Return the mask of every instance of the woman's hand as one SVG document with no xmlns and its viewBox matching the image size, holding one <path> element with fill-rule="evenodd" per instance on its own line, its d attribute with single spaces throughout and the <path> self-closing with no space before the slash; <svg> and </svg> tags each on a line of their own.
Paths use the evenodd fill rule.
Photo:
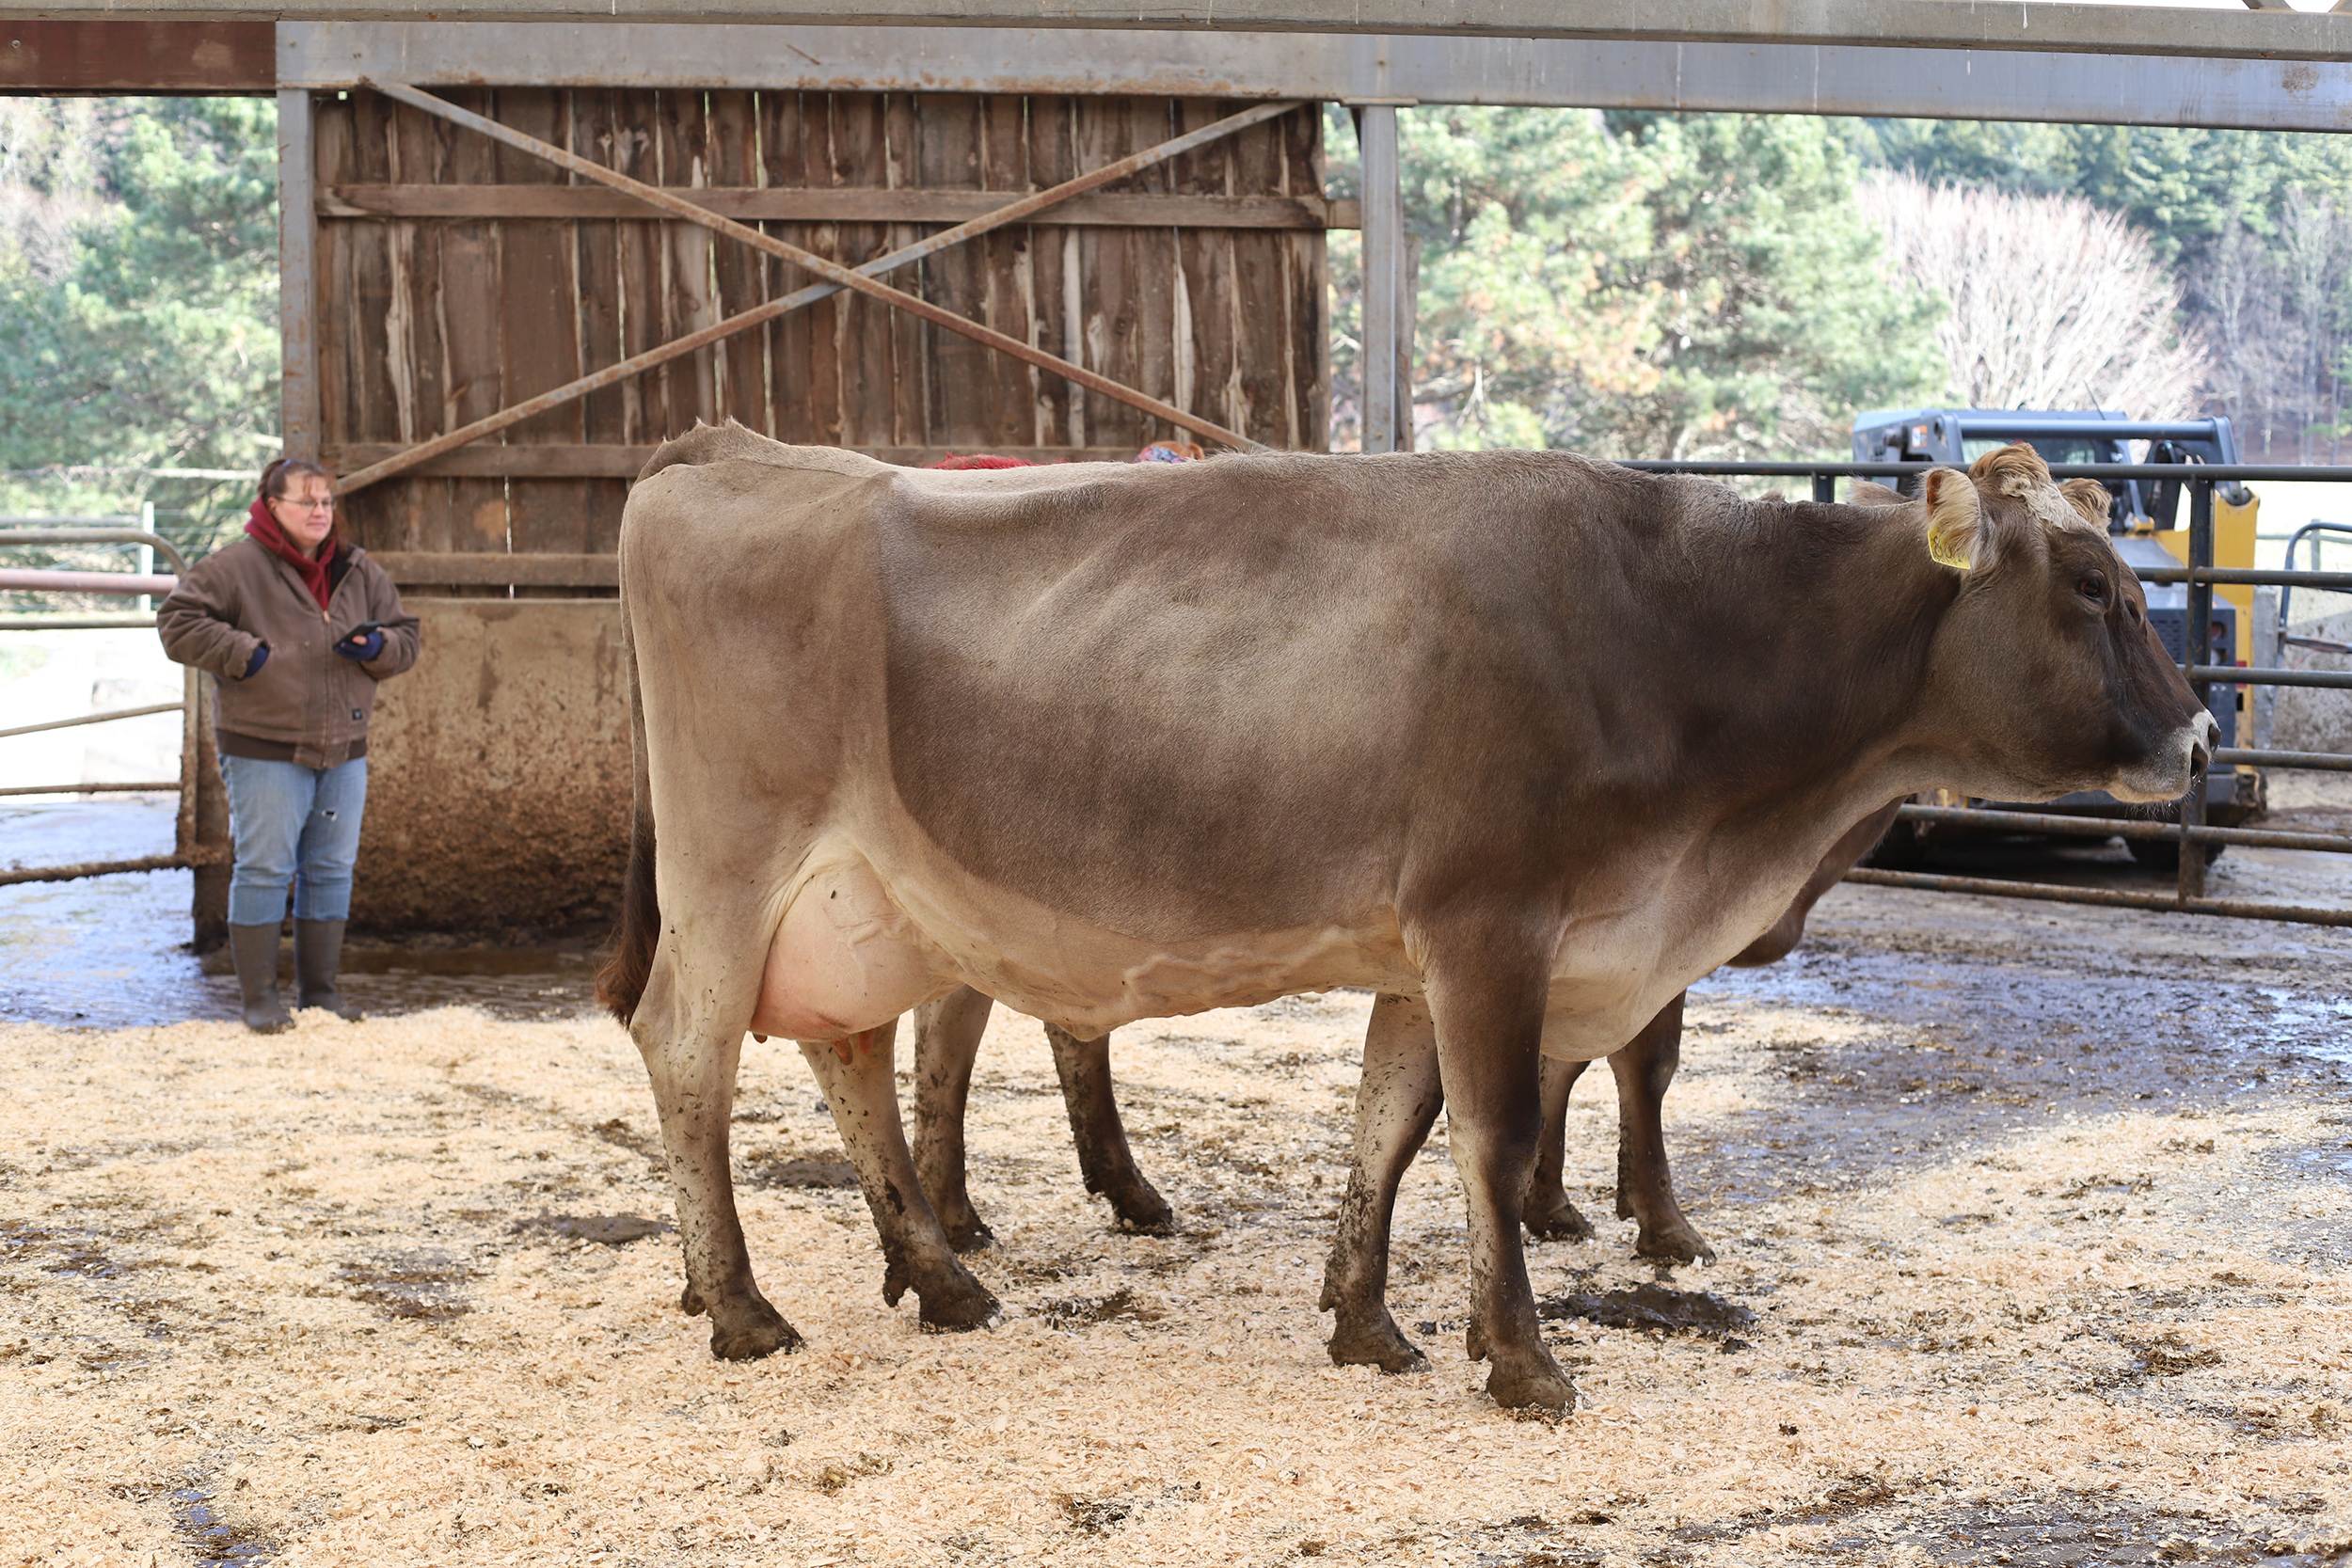
<svg viewBox="0 0 2352 1568">
<path fill-rule="evenodd" d="M 334 651 L 340 656 L 363 663 L 373 659 L 380 655 L 384 642 L 384 634 L 380 628 L 371 626 L 355 631 L 335 644 Z"/>
<path fill-rule="evenodd" d="M 270 645 L 264 641 L 257 645 L 244 673 L 240 679 L 249 680 L 259 673 L 265 663 L 270 654 Z"/>
</svg>

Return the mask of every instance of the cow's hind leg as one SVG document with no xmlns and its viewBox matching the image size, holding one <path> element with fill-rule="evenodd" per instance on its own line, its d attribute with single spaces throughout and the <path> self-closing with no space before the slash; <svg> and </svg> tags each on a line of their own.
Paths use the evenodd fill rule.
<svg viewBox="0 0 2352 1568">
<path fill-rule="evenodd" d="M 1108 1198 L 1122 1228 L 1145 1234 L 1163 1235 L 1172 1232 L 1174 1216 L 1168 1202 L 1140 1173 L 1134 1161 L 1114 1096 L 1109 1063 L 1109 1036 L 1085 1041 L 1049 1022 L 1045 1029 L 1052 1049 L 1087 1192 Z"/>
<path fill-rule="evenodd" d="M 900 1120 L 894 1073 L 895 1021 L 839 1042 L 799 1042 L 832 1107 L 846 1149 L 856 1169 L 885 1255 L 884 1302 L 894 1307 L 910 1286 L 919 1294 L 921 1323 L 935 1330 L 986 1327 L 1001 1320 L 1000 1305 L 958 1259 L 916 1176 Z"/>
<path fill-rule="evenodd" d="M 1596 1229 L 1565 1196 L 1563 1180 L 1565 1115 L 1573 1086 L 1589 1063 L 1545 1057 L 1540 1067 L 1540 1095 L 1544 1122 L 1524 1203 L 1523 1221 L 1530 1234 L 1539 1240 L 1584 1241 L 1593 1237 Z"/>
<path fill-rule="evenodd" d="M 632 1019 L 632 1031 L 649 1072 L 675 1194 L 687 1277 L 680 1306 L 689 1315 L 710 1315 L 712 1354 L 721 1359 L 744 1360 L 799 1348 L 803 1339 L 760 1293 L 753 1275 L 732 1189 L 728 1130 L 741 1040 L 741 1024 L 714 1025 L 710 1020 L 673 1021 L 664 1003 L 668 969 L 657 965 L 655 984 Z"/>
<path fill-rule="evenodd" d="M 992 1010 L 992 999 L 967 987 L 915 1010 L 916 1097 L 914 1163 L 920 1182 L 953 1248 L 966 1253 L 992 1245 L 995 1237 L 975 1210 L 968 1196 L 964 1127 L 970 1084 L 978 1048 Z"/>
<path fill-rule="evenodd" d="M 1320 1299 L 1319 1308 L 1335 1312 L 1334 1332 L 1327 1348 L 1336 1365 L 1375 1365 L 1389 1372 L 1427 1370 L 1429 1363 L 1400 1331 L 1385 1304 L 1393 1204 L 1401 1177 L 1423 1144 L 1442 1102 L 1434 1030 L 1425 1003 L 1398 994 L 1376 997 L 1368 1028 L 1357 1107 L 1354 1161 Z"/>
<path fill-rule="evenodd" d="M 1716 1254 L 1681 1211 L 1675 1194 L 1662 1134 L 1662 1101 L 1677 1069 L 1684 999 L 1679 993 L 1633 1041 L 1609 1058 L 1618 1085 L 1620 1125 L 1617 1216 L 1638 1219 L 1637 1255 L 1688 1261 L 1712 1260 Z"/>
<path fill-rule="evenodd" d="M 1486 1392 L 1502 1406 L 1566 1409 L 1574 1389 L 1543 1341 L 1526 1266 L 1520 1228 L 1522 1204 L 1543 1123 L 1539 1094 L 1540 1049 L 1544 1024 L 1545 964 L 1535 954 L 1512 963 L 1508 940 L 1494 932 L 1464 932 L 1432 967 L 1429 990 L 1453 1153 L 1468 1201 L 1472 1299 L 1467 1344 L 1470 1356 L 1492 1363 Z"/>
</svg>

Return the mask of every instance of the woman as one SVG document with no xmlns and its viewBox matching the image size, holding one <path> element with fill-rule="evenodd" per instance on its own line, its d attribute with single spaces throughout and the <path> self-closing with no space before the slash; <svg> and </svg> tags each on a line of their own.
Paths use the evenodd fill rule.
<svg viewBox="0 0 2352 1568">
<path fill-rule="evenodd" d="M 265 469 L 242 538 L 211 555 L 183 576 L 159 610 L 158 627 L 167 657 L 215 675 L 217 746 L 231 815 L 235 859 L 229 897 L 230 943 L 248 1028 L 272 1034 L 293 1022 L 278 990 L 278 937 L 293 882 L 297 1005 L 357 1019 L 341 999 L 336 983 L 366 790 L 366 732 L 376 683 L 409 669 L 419 653 L 419 622 L 405 612 L 389 576 L 341 534 L 329 474 L 313 462 L 280 458 Z"/>
</svg>

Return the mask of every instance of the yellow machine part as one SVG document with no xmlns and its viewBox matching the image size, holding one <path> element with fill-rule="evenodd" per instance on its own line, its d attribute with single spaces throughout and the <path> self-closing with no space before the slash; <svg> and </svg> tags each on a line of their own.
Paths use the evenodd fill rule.
<svg viewBox="0 0 2352 1568">
<path fill-rule="evenodd" d="M 2249 491 L 2243 506 L 2230 503 L 2217 487 L 2214 499 L 2215 566 L 2250 569 L 2254 566 L 2259 497 Z M 2236 646 L 2233 658 L 2250 665 L 2253 612 L 2253 588 L 2246 585 L 2216 585 L 2214 592 L 2236 608 Z M 2154 532 L 2153 536 L 2184 565 L 2187 564 L 2190 537 L 2185 526 Z"/>
</svg>

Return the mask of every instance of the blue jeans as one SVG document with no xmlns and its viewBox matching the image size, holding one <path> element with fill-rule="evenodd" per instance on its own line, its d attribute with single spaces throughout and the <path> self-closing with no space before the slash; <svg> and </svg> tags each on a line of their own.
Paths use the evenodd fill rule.
<svg viewBox="0 0 2352 1568">
<path fill-rule="evenodd" d="M 363 756 L 323 770 L 290 762 L 225 756 L 219 758 L 230 811 L 234 850 L 228 919 L 234 926 L 277 925 L 285 915 L 289 882 L 294 883 L 294 916 L 305 921 L 347 919 L 366 791 L 366 760 Z"/>
</svg>

